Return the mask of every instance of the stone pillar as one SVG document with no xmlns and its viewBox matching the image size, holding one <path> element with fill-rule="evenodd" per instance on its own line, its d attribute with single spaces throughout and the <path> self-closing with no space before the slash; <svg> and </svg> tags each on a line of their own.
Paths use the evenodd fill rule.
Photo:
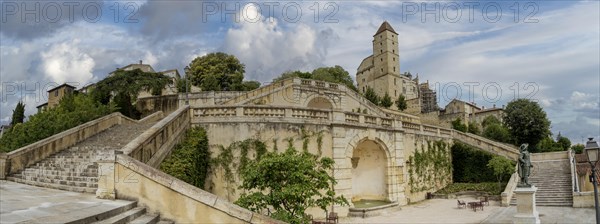
<svg viewBox="0 0 600 224">
<path fill-rule="evenodd" d="M 98 188 L 96 192 L 96 197 L 102 199 L 116 199 L 115 181 L 116 163 L 116 158 L 114 154 L 110 153 L 110 154 L 104 157 L 97 161 L 98 167 Z M 118 151 L 114 153 L 123 153 Z"/>
<path fill-rule="evenodd" d="M 0 180 L 5 180 L 9 172 L 9 162 L 8 157 L 6 153 L 0 153 Z"/>
<path fill-rule="evenodd" d="M 536 193 L 538 187 L 532 186 L 530 187 L 518 187 L 513 191 L 516 196 L 517 202 L 517 213 L 513 219 L 513 223 L 518 224 L 529 224 L 533 223 L 538 224 L 540 223 L 539 214 L 536 209 L 535 193 Z"/>
</svg>

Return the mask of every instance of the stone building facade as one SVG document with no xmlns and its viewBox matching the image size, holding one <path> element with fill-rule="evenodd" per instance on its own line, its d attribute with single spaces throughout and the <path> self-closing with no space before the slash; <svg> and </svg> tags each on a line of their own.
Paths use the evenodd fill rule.
<svg viewBox="0 0 600 224">
<path fill-rule="evenodd" d="M 387 93 L 392 99 L 396 99 L 402 94 L 408 100 L 419 98 L 419 91 L 417 81 L 406 75 L 400 74 L 400 60 L 398 44 L 398 34 L 386 20 L 379 28 L 373 37 L 373 54 L 363 59 L 357 71 L 356 78 L 359 90 L 363 93 L 370 87 L 374 90 L 377 95 L 383 96 Z"/>
</svg>

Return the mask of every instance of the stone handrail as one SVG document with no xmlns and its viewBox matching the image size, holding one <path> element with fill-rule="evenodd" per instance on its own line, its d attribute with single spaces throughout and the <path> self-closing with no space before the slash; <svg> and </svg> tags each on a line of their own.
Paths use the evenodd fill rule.
<svg viewBox="0 0 600 224">
<path fill-rule="evenodd" d="M 136 200 L 140 206 L 144 206 L 151 212 L 159 212 L 161 216 L 179 223 L 283 223 L 269 217 L 253 212 L 220 198 L 212 194 L 162 172 L 151 166 L 119 152 L 115 152 L 114 156 L 98 161 L 99 171 L 99 177 L 97 197 L 108 199 L 117 199 Z"/>
<path fill-rule="evenodd" d="M 579 187 L 578 176 L 576 170 L 576 162 L 574 156 L 575 153 L 574 150 L 570 149 L 568 150 L 569 158 L 570 168 L 572 183 L 572 192 L 579 192 Z"/>
<path fill-rule="evenodd" d="M 271 83 L 267 85 L 244 93 L 239 96 L 235 97 L 224 102 L 223 104 L 236 104 L 243 101 L 257 96 L 262 95 L 273 92 L 275 90 L 280 88 L 284 88 L 288 85 L 293 83 L 295 79 L 286 79 L 277 82 Z"/>
<path fill-rule="evenodd" d="M 494 154 L 503 156 L 513 160 L 517 159 L 519 155 L 518 147 L 502 143 L 496 142 L 492 140 L 483 137 L 468 133 L 460 132 L 462 131 L 453 130 L 453 138 L 466 144 L 482 149 L 482 150 L 490 152 Z"/>
<path fill-rule="evenodd" d="M 118 113 L 113 113 L 103 117 L 93 120 L 64 131 L 33 143 L 10 152 L 0 154 L 0 179 L 5 179 L 7 175 L 16 173 L 46 158 L 51 155 L 68 148 L 94 135 L 123 122 L 131 122 L 134 121 Z"/>
<path fill-rule="evenodd" d="M 180 108 L 157 123 L 123 147 L 121 150 L 125 155 L 128 155 L 136 159 L 153 167 L 158 167 L 162 161 L 169 153 L 173 147 L 181 138 L 190 125 L 189 106 Z"/>
<path fill-rule="evenodd" d="M 517 171 L 518 165 L 519 164 L 515 165 L 515 173 L 512 174 L 505 188 L 505 189 L 501 194 L 501 205 L 504 207 L 508 207 L 512 198 L 514 191 L 516 188 L 518 181 L 518 175 Z"/>
</svg>

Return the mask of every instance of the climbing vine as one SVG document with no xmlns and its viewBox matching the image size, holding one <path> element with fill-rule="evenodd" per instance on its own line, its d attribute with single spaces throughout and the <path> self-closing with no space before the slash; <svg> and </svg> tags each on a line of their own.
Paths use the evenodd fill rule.
<svg viewBox="0 0 600 224">
<path fill-rule="evenodd" d="M 416 140 L 415 145 L 415 153 L 409 157 L 409 162 L 410 164 L 408 168 L 409 176 L 409 185 L 412 192 L 420 192 L 433 189 L 437 187 L 441 187 L 451 182 L 452 172 L 452 164 L 450 150 L 450 145 L 442 140 L 436 141 L 426 141 L 426 144 L 422 142 L 419 148 Z"/>
</svg>

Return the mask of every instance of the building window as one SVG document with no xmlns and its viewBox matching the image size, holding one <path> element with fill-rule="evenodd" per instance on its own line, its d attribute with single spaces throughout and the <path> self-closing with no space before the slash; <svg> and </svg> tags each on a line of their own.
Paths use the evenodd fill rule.
<svg viewBox="0 0 600 224">
<path fill-rule="evenodd" d="M 380 35 L 381 40 L 383 37 L 383 35 Z"/>
<path fill-rule="evenodd" d="M 382 43 L 380 41 L 380 46 L 382 46 Z"/>
<path fill-rule="evenodd" d="M 380 61 L 383 61 L 383 58 L 381 58 Z"/>
<path fill-rule="evenodd" d="M 53 95 L 58 96 L 59 92 L 59 90 L 55 90 L 54 92 L 55 94 Z"/>
<path fill-rule="evenodd" d="M 394 95 L 396 98 L 397 94 L 397 90 L 395 90 L 395 95 Z"/>
<path fill-rule="evenodd" d="M 383 73 L 383 68 L 381 68 L 381 72 Z"/>
<path fill-rule="evenodd" d="M 394 66 L 393 69 L 394 73 L 396 70 Z"/>
<path fill-rule="evenodd" d="M 394 85 L 398 84 L 397 83 L 397 79 L 395 77 L 394 79 Z"/>
<path fill-rule="evenodd" d="M 395 50 L 393 50 L 393 53 L 395 53 Z"/>
<path fill-rule="evenodd" d="M 365 87 L 363 85 L 363 92 L 365 92 Z"/>
<path fill-rule="evenodd" d="M 380 53 L 384 52 L 382 51 L 384 50 L 380 50 Z"/>
<path fill-rule="evenodd" d="M 393 61 L 395 61 L 395 57 L 393 57 Z"/>
<path fill-rule="evenodd" d="M 395 45 L 395 42 L 392 42 L 393 45 Z"/>
</svg>

